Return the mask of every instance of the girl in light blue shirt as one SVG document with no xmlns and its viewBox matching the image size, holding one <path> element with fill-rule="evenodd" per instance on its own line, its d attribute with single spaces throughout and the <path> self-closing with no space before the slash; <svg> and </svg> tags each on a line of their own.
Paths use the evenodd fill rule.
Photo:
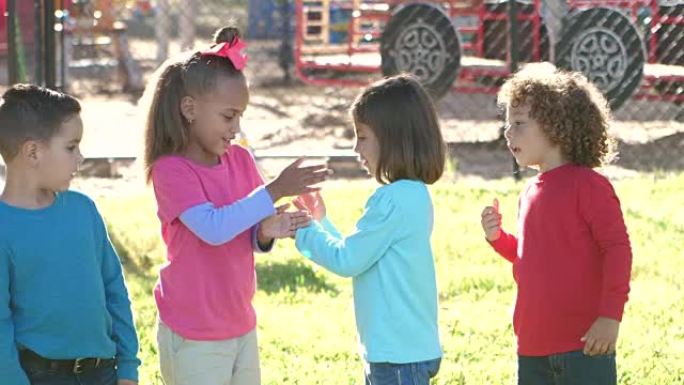
<svg viewBox="0 0 684 385">
<path fill-rule="evenodd" d="M 305 257 L 338 275 L 352 278 L 356 321 L 363 359 L 366 363 L 365 380 L 367 385 L 404 384 L 428 384 L 438 371 L 442 353 L 439 341 L 435 271 L 430 241 L 433 225 L 433 208 L 427 185 L 440 179 L 444 168 L 445 148 L 435 110 L 430 98 L 415 78 L 409 75 L 399 75 L 373 84 L 357 97 L 351 108 L 356 134 L 355 149 L 363 166 L 381 185 L 369 199 L 353 233 L 343 237 L 326 216 L 325 205 L 319 193 L 303 195 L 294 200 L 298 207 L 309 211 L 315 220 L 311 225 L 296 231 L 296 246 Z"/>
</svg>

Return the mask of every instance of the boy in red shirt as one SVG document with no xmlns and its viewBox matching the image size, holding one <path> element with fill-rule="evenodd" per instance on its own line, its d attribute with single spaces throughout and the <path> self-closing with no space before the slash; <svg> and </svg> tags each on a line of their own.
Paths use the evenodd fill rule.
<svg viewBox="0 0 684 385">
<path fill-rule="evenodd" d="M 537 167 L 540 173 L 527 184 L 519 199 L 518 236 L 502 231 L 497 199 L 483 210 L 481 219 L 486 238 L 495 250 L 513 264 L 513 273 L 518 289 L 513 324 L 518 340 L 518 385 L 601 385 L 616 384 L 615 348 L 624 306 L 628 298 L 632 253 L 619 202 L 610 181 L 592 169 L 603 164 L 612 153 L 607 132 L 610 114 L 606 100 L 597 89 L 580 74 L 559 71 L 546 62 L 527 66 L 506 82 L 499 93 L 499 102 L 506 107 L 507 126 L 505 133 L 508 147 L 521 167 Z"/>
</svg>

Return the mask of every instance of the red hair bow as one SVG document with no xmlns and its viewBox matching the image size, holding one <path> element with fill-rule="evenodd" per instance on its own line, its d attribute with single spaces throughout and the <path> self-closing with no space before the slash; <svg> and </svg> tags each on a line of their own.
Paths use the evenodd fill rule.
<svg viewBox="0 0 684 385">
<path fill-rule="evenodd" d="M 237 70 L 242 70 L 245 66 L 247 62 L 247 55 L 243 53 L 246 46 L 239 38 L 235 38 L 232 42 L 225 42 L 217 44 L 208 49 L 200 52 L 202 56 L 215 56 L 227 58 L 231 61 Z"/>
</svg>

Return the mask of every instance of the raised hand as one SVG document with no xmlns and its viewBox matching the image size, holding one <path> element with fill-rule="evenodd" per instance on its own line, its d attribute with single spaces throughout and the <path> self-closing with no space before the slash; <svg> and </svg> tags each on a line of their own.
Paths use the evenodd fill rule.
<svg viewBox="0 0 684 385">
<path fill-rule="evenodd" d="M 274 202 L 283 197 L 292 196 L 318 191 L 321 188 L 312 186 L 325 181 L 330 172 L 324 164 L 305 167 L 300 167 L 304 159 L 299 158 L 282 170 L 278 176 L 266 186 L 266 187 Z"/>
<path fill-rule="evenodd" d="M 322 197 L 318 191 L 313 193 L 303 194 L 299 196 L 293 200 L 294 205 L 299 209 L 308 211 L 313 218 L 318 221 L 322 220 L 326 215 L 326 209 L 325 204 Z"/>
<path fill-rule="evenodd" d="M 501 233 L 501 229 L 502 217 L 499 211 L 499 204 L 498 199 L 494 198 L 492 206 L 488 206 L 483 209 L 481 216 L 481 222 L 483 230 L 484 230 L 486 239 L 491 242 L 495 241 L 500 237 Z"/>
</svg>

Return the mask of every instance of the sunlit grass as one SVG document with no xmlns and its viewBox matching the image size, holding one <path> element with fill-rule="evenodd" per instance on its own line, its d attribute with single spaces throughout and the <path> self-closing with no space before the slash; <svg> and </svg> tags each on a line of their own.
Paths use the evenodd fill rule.
<svg viewBox="0 0 684 385">
<path fill-rule="evenodd" d="M 506 228 L 514 231 L 518 193 L 524 185 L 507 179 L 495 181 L 473 181 L 441 182 L 431 188 L 435 209 L 435 228 L 433 239 L 440 295 L 440 334 L 445 355 L 435 384 L 511 384 L 515 378 L 516 360 L 511 322 L 511 313 L 515 290 L 509 263 L 496 255 L 483 240 L 479 222 L 480 210 L 495 196 L 499 198 Z M 615 186 L 623 206 L 634 252 L 632 291 L 621 327 L 618 356 L 619 384 L 647 385 L 684 383 L 684 220 L 684 174 L 645 174 L 640 177 L 616 181 Z M 256 256 L 259 287 L 255 302 L 257 308 L 263 384 L 361 384 L 363 368 L 357 354 L 350 281 L 330 274 L 300 257 L 290 239 L 278 242 L 272 254 Z M 127 279 L 135 310 L 136 322 L 141 342 L 141 384 L 160 384 L 155 331 L 156 311 L 151 292 L 164 255 L 151 193 L 101 198 L 98 203 L 109 224 L 111 235 L 126 265 Z M 342 230 L 351 230 L 374 186 L 371 182 L 330 182 L 324 192 L 330 216 Z"/>
</svg>

